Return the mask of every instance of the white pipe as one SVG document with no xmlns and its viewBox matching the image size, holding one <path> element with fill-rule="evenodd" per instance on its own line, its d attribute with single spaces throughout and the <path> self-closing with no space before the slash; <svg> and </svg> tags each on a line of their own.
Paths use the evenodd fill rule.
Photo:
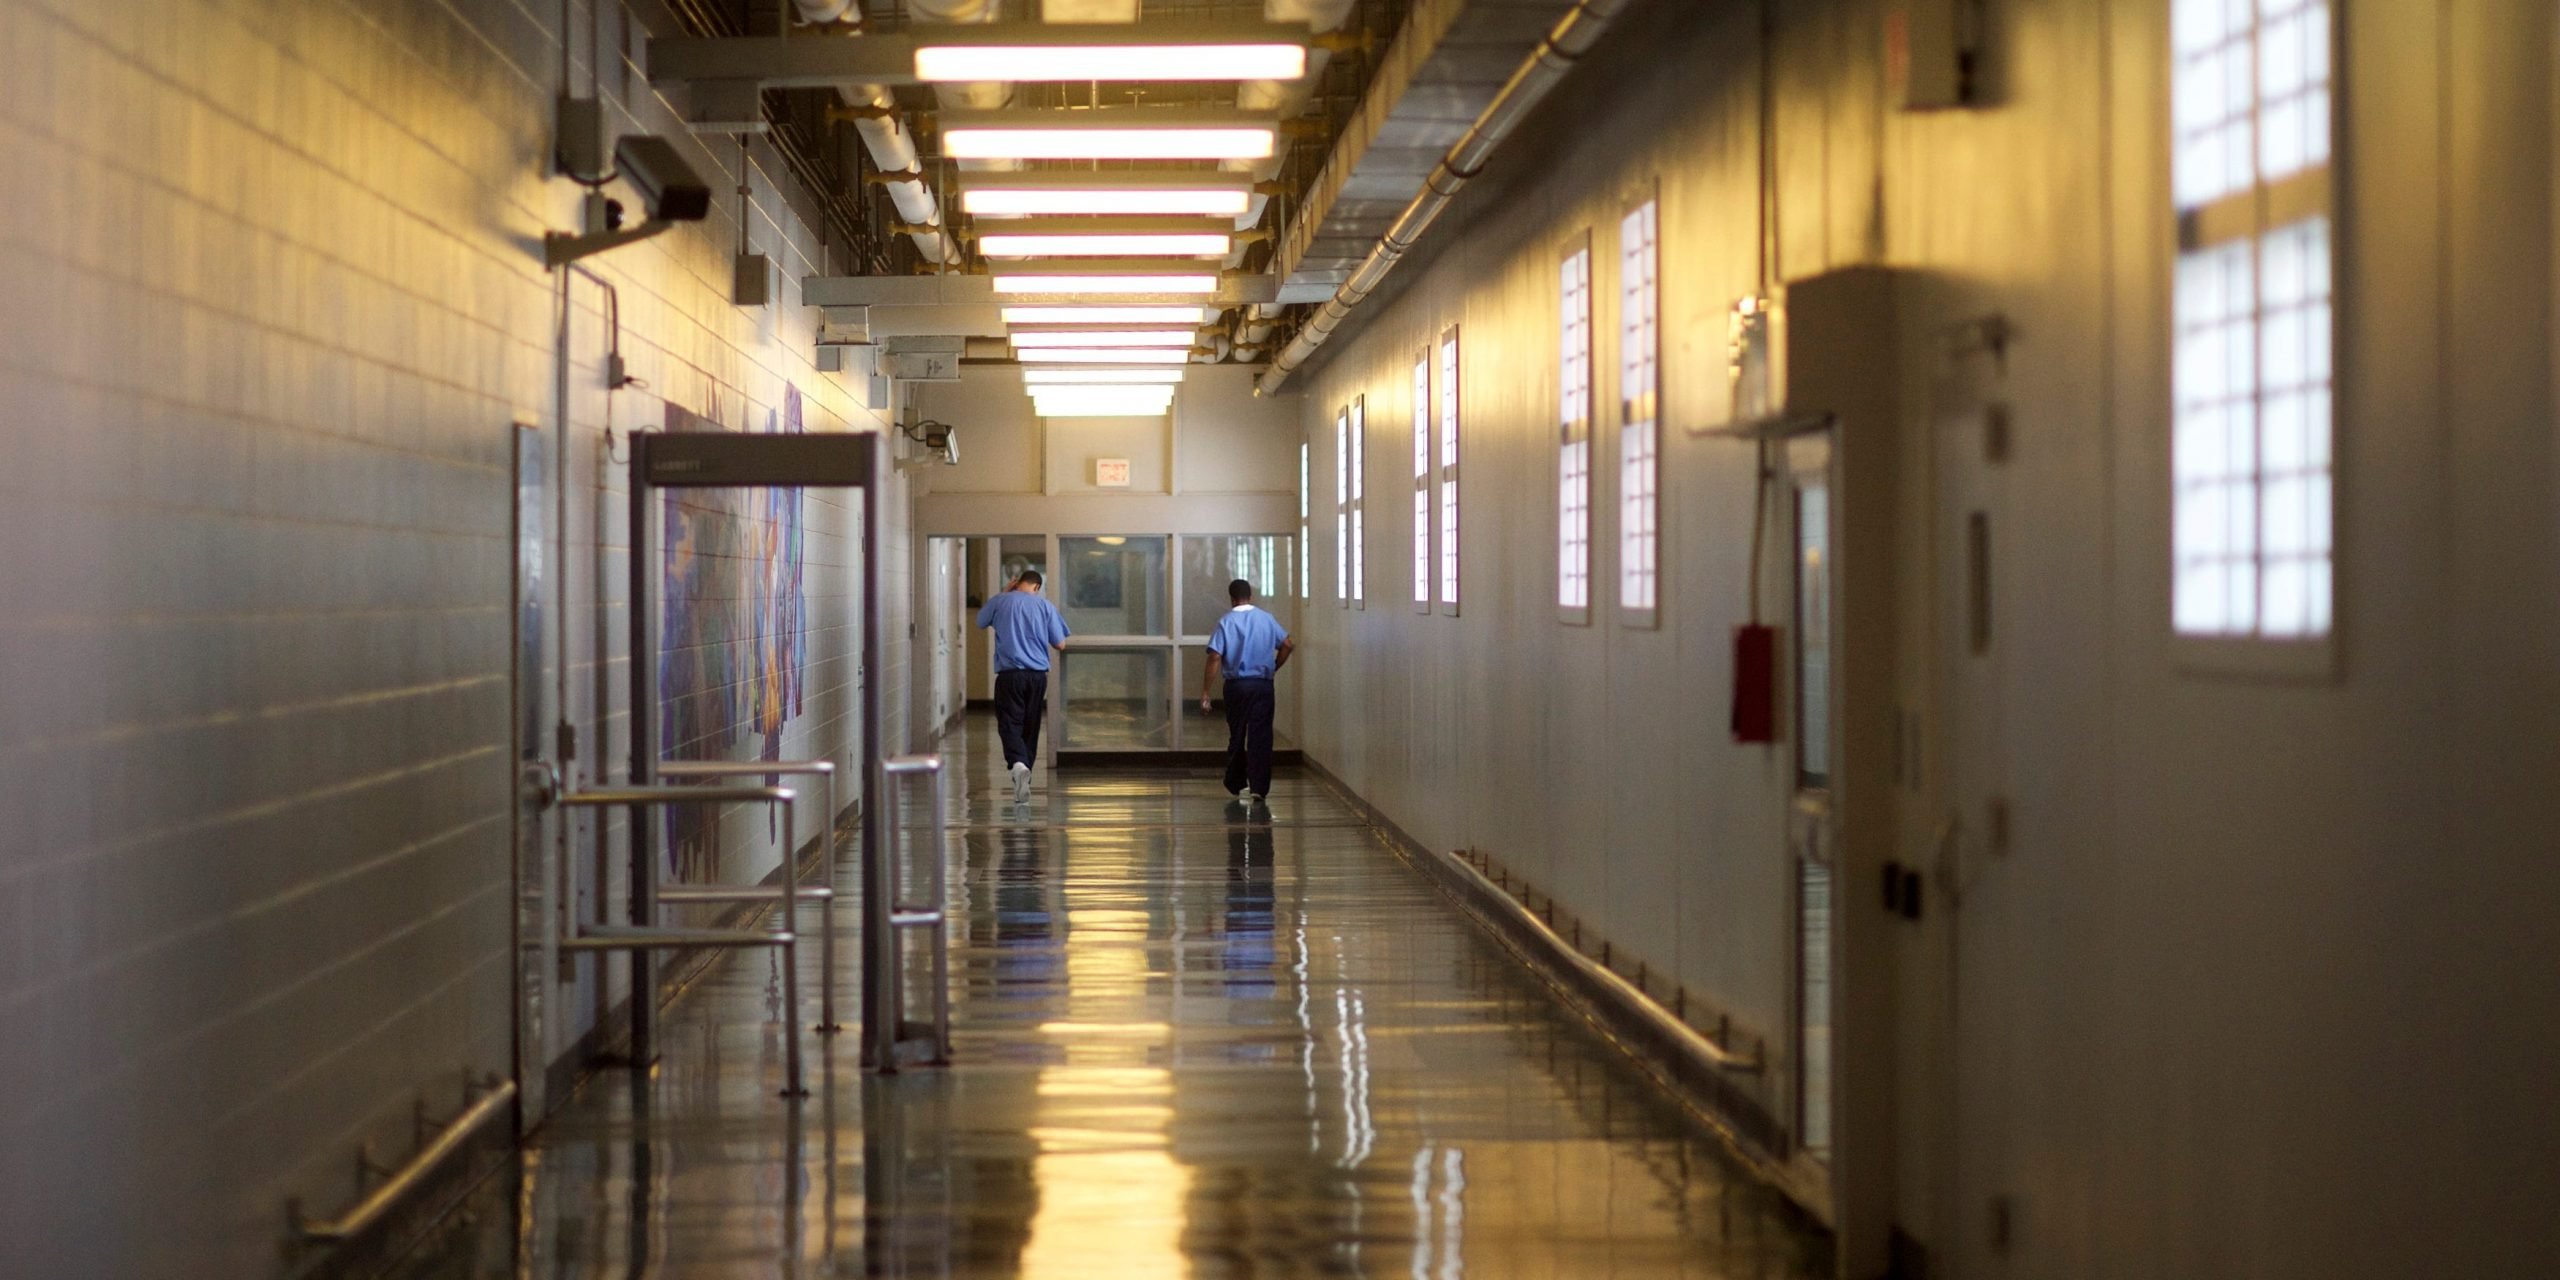
<svg viewBox="0 0 2560 1280">
<path fill-rule="evenodd" d="M 919 160 L 914 141 L 903 120 L 894 114 L 856 119 L 855 127 L 876 167 L 883 172 L 918 172 Z M 944 225 L 935 192 L 920 180 L 885 184 L 886 191 L 901 220 L 916 227 L 939 227 Z M 957 261 L 941 231 L 911 232 L 911 239 L 927 261 L 940 265 Z M 844 88 L 839 95 L 852 106 L 871 108 L 894 108 L 894 98 L 884 86 L 862 85 Z"/>
<path fill-rule="evenodd" d="M 1571 70 L 1628 0 L 1581 0 L 1555 24 L 1433 170 L 1418 193 L 1351 275 L 1300 329 L 1257 384 L 1257 394 L 1271 395 L 1320 347 L 1430 227 L 1515 128 Z"/>
</svg>

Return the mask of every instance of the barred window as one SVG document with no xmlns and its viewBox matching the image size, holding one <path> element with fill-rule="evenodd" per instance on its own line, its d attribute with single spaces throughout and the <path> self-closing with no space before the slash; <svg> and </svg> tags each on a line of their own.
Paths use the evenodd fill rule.
<svg viewBox="0 0 2560 1280">
<path fill-rule="evenodd" d="M 1587 621 L 1590 602 L 1592 491 L 1591 462 L 1591 374 L 1592 352 L 1591 257 L 1587 233 L 1560 265 L 1560 349 L 1558 461 L 1558 605 L 1567 621 Z"/>
<path fill-rule="evenodd" d="M 1624 621 L 1649 627 L 1657 621 L 1659 528 L 1658 308 L 1659 304 L 1657 202 L 1649 199 L 1624 216 L 1621 226 L 1621 288 L 1620 391 L 1623 411 L 1620 434 L 1619 555 L 1620 604 Z"/>
<path fill-rule="evenodd" d="M 2299 642 L 2326 637 L 2333 625 L 2333 330 L 2329 7 L 2326 0 L 2178 0 L 2173 19 L 2174 174 L 2181 241 L 2174 282 L 2172 501 L 2173 625 L 2184 636 Z"/>
</svg>

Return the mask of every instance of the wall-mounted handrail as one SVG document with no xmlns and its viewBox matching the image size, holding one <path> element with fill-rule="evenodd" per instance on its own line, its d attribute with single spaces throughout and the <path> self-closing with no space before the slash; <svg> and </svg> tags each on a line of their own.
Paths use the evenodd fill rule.
<svg viewBox="0 0 2560 1280">
<path fill-rule="evenodd" d="M 878 854 L 888 863 L 883 876 L 865 883 L 889 887 L 865 903 L 866 928 L 882 930 L 921 928 L 930 930 L 934 1023 L 932 1064 L 947 1064 L 951 1051 L 948 981 L 947 886 L 947 793 L 945 764 L 939 755 L 896 756 L 883 761 L 884 785 L 878 806 L 887 835 Z M 895 902 L 895 887 L 905 878 L 903 860 L 898 857 L 904 825 L 899 816 L 898 780 L 918 774 L 929 779 L 931 845 L 928 900 L 919 904 Z M 892 940 L 881 974 L 866 973 L 866 992 L 881 1003 L 882 1016 L 865 1020 L 871 1041 L 867 1046 L 877 1071 L 895 1070 L 895 1053 L 904 1024 L 903 946 Z M 867 860 L 875 851 L 865 848 Z"/>
<path fill-rule="evenodd" d="M 783 1092 L 786 1097 L 806 1097 L 800 1039 L 796 944 L 798 892 L 796 853 L 786 853 L 778 895 L 782 927 L 768 932 L 657 927 L 659 861 L 654 855 L 634 858 L 635 877 L 627 892 L 638 909 L 632 926 L 579 925 L 574 936 L 561 942 L 562 949 L 588 951 L 626 950 L 636 957 L 660 949 L 777 946 L 784 949 L 782 964 L 787 1082 Z M 797 851 L 793 788 L 773 786 L 635 785 L 595 788 L 561 796 L 559 803 L 574 807 L 631 807 L 634 812 L 633 839 L 644 829 L 638 818 L 650 809 L 701 803 L 761 803 L 781 806 L 784 849 Z M 650 1054 L 643 1030 L 651 1021 L 638 1015 L 654 1001 L 654 975 L 650 967 L 635 962 L 633 992 L 633 1058 L 645 1062 Z"/>
<path fill-rule="evenodd" d="M 512 1080 L 499 1080 L 353 1206 L 334 1218 L 308 1220 L 302 1216 L 299 1198 L 288 1202 L 287 1212 L 291 1228 L 300 1240 L 310 1243 L 330 1243 L 346 1241 L 366 1231 L 419 1182 L 492 1119 L 510 1110 L 518 1088 Z"/>
<path fill-rule="evenodd" d="M 820 779 L 822 803 L 821 866 L 832 877 L 837 817 L 834 762 L 825 760 L 727 761 L 666 760 L 658 763 L 657 774 L 665 778 L 717 778 L 814 775 Z M 815 1030 L 821 1034 L 834 1034 L 842 1029 L 836 1014 L 835 985 L 835 896 L 831 887 L 804 887 L 798 890 L 800 898 L 821 902 L 821 1015 Z M 753 890 L 735 886 L 678 886 L 660 886 L 658 893 L 660 902 L 702 902 L 751 901 Z M 784 875 L 796 875 L 796 844 L 786 846 Z M 796 919 L 785 923 L 796 931 Z"/>
</svg>

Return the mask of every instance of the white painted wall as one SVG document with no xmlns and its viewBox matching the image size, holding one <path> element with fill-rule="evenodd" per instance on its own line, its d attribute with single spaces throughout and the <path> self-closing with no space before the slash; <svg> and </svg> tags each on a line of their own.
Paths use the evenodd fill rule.
<svg viewBox="0 0 2560 1280">
<path fill-rule="evenodd" d="M 1878 103 L 1880 3 L 1780 4 L 1775 165 L 1781 278 L 1871 261 L 1904 268 L 1905 428 L 1932 429 L 1995 397 L 2015 410 L 2013 460 L 1996 468 L 1958 450 L 1915 491 L 1937 521 L 1984 509 L 1997 532 L 1995 656 L 1974 669 L 1944 655 L 1906 686 L 1938 759 L 1961 740 L 1968 770 L 1933 781 L 1964 846 L 1955 1145 L 1923 1142 L 1900 1195 L 1909 1226 L 1956 1274 L 2073 1277 L 2533 1274 L 2560 1251 L 2545 1152 L 2560 1134 L 2543 1080 L 2560 1042 L 2543 921 L 2560 897 L 2560 793 L 2544 782 L 2560 736 L 2560 438 L 2553 418 L 2553 11 L 2521 0 L 2341 4 L 2340 674 L 2330 681 L 2257 682 L 2182 668 L 2167 641 L 2168 377 L 2167 3 L 1994 3 L 1989 109 L 1917 117 Z M 1748 449 L 1679 433 L 1727 416 L 1724 308 L 1757 285 L 1757 17 L 1745 6 L 1639 5 L 1306 378 L 1303 426 L 1317 453 L 1319 597 L 1330 595 L 1332 414 L 1354 394 L 1368 397 L 1369 608 L 1313 603 L 1301 627 L 1308 750 L 1432 848 L 1483 848 L 1554 895 L 1625 972 L 1782 1041 L 1789 983 L 1777 756 L 1726 737 L 1729 629 L 1743 618 L 1751 484 Z M 1615 404 L 1615 214 L 1652 182 L 1663 198 L 1667 440 L 1664 626 L 1560 625 L 1552 609 L 1556 254 L 1588 226 L 1600 272 L 1597 404 Z M 1449 322 L 1464 326 L 1467 601 L 1460 617 L 1417 616 L 1404 601 L 1407 383 L 1412 353 Z M 2005 365 L 1947 354 L 1954 325 L 1996 312 L 2017 328 Z M 1613 414 L 1601 413 L 1596 583 L 1614 582 Z M 1990 797 L 2013 813 L 2008 854 L 1983 849 Z M 1936 595 L 1915 582 L 1905 625 L 1925 637 Z M 2006 1253 L 1989 1244 L 1992 1198 L 2016 1207 Z"/>
</svg>

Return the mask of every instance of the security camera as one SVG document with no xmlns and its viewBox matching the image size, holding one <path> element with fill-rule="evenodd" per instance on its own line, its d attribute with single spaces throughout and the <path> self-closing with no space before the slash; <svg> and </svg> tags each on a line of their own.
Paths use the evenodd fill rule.
<svg viewBox="0 0 2560 1280">
<path fill-rule="evenodd" d="M 713 193 L 672 142 L 658 135 L 624 135 L 617 140 L 615 151 L 616 171 L 639 190 L 647 204 L 648 221 L 682 222 L 699 221 L 708 216 Z"/>
<path fill-rule="evenodd" d="M 681 222 L 700 221 L 708 216 L 713 193 L 670 140 L 656 135 L 624 135 L 615 145 L 616 172 L 639 191 L 645 203 L 646 219 L 636 227 L 621 227 L 618 203 L 603 199 L 600 192 L 590 191 L 587 230 L 583 233 L 546 232 L 543 243 L 545 262 L 554 269 L 588 256 L 654 236 Z"/>
<path fill-rule="evenodd" d="M 928 448 L 938 454 L 945 465 L 957 466 L 958 462 L 957 428 L 944 423 L 938 431 L 928 431 L 925 442 Z"/>
</svg>

